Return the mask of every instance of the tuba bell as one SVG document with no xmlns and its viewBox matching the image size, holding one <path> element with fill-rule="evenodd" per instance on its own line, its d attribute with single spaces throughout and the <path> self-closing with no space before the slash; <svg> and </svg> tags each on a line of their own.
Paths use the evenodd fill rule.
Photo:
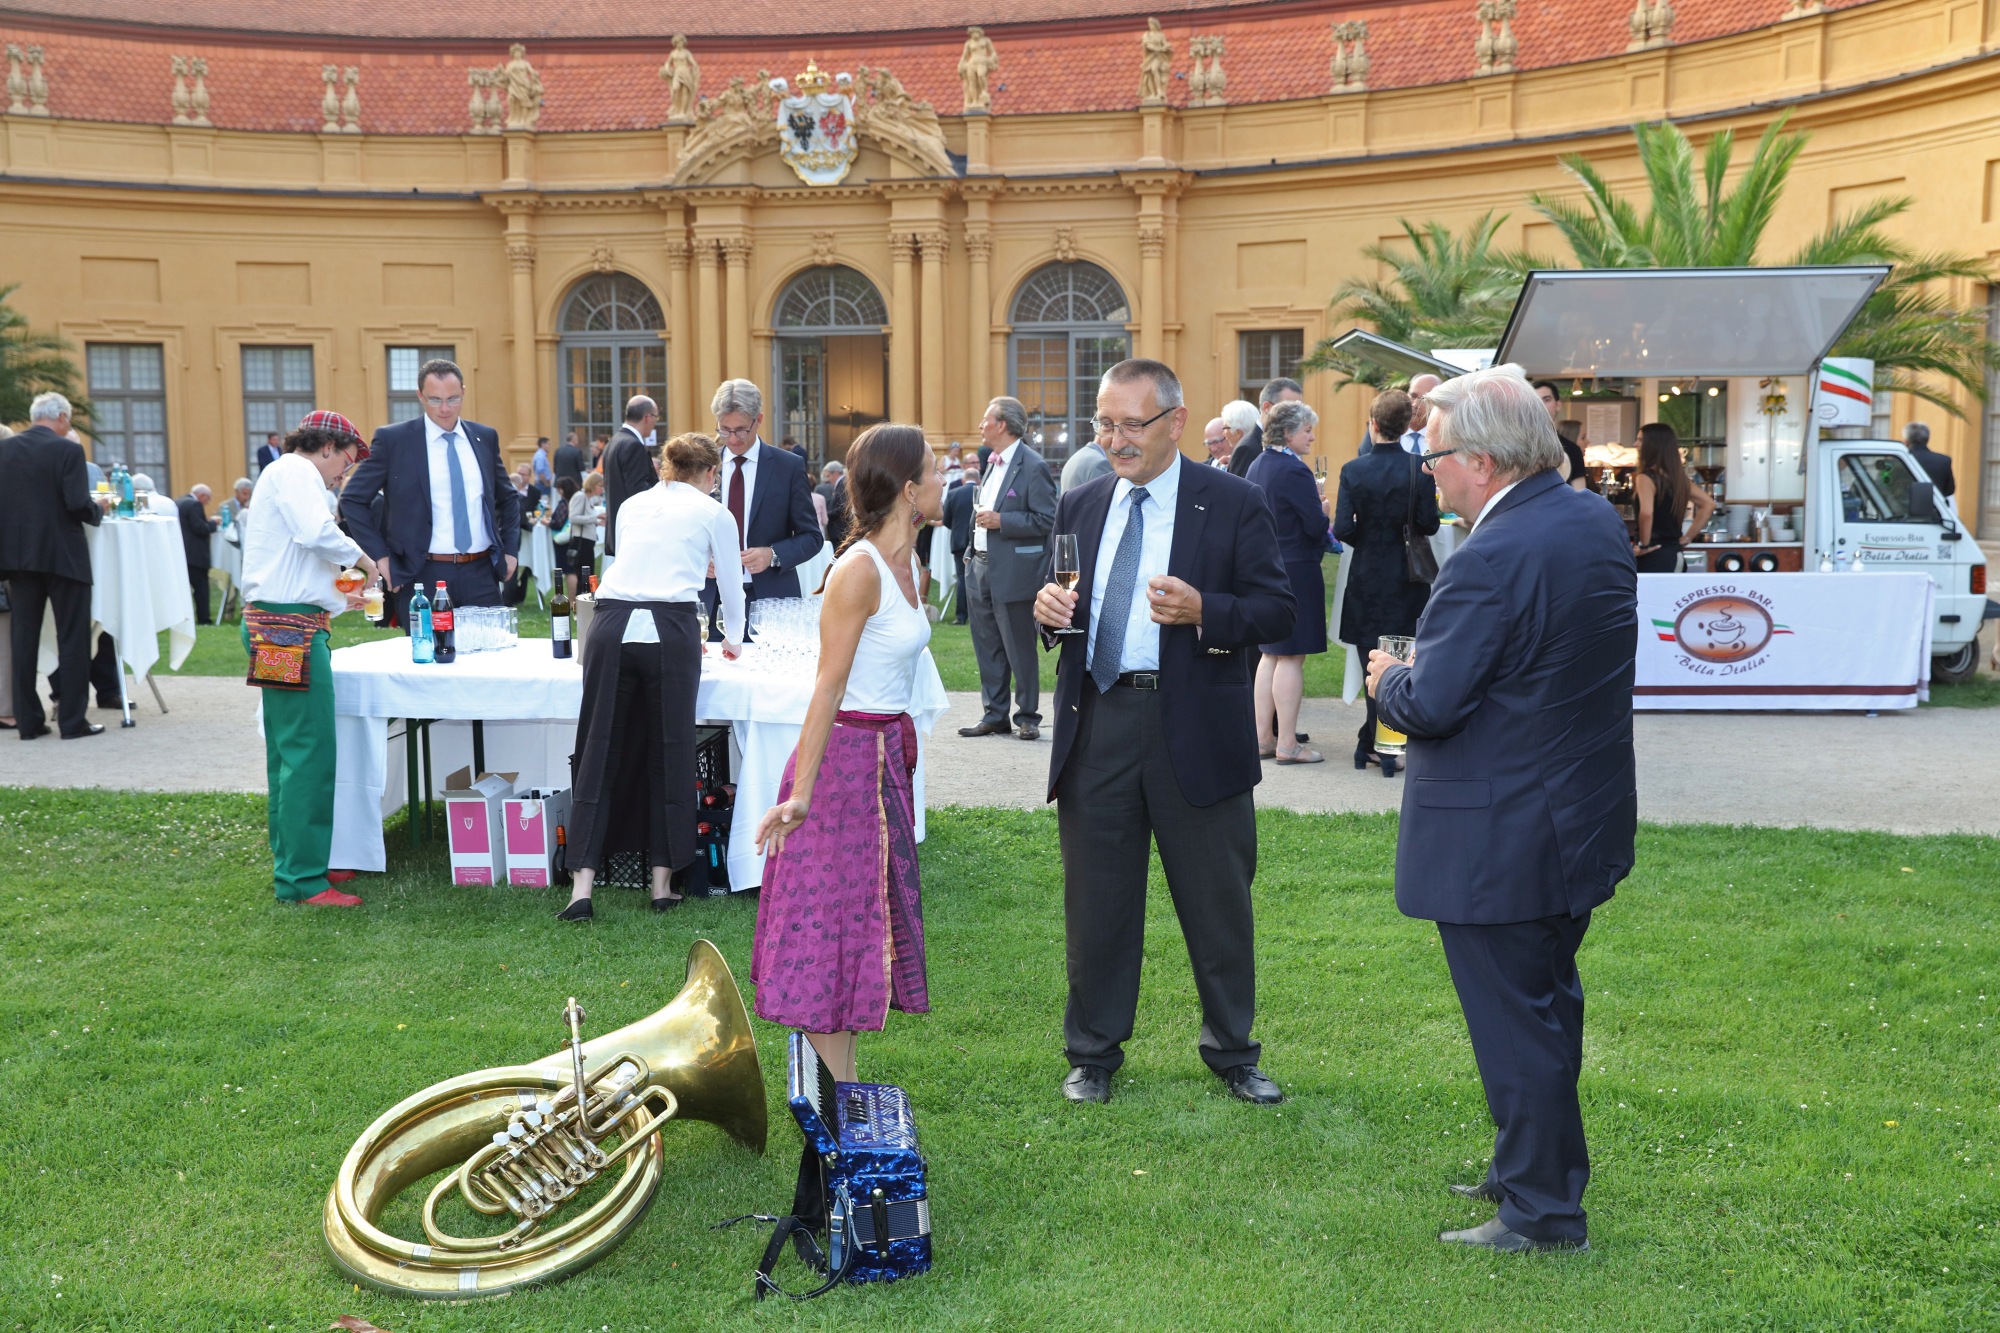
<svg viewBox="0 0 2000 1333">
<path fill-rule="evenodd" d="M 324 1205 L 324 1234 L 333 1263 L 351 1280 L 393 1293 L 458 1301 L 563 1280 L 602 1258 L 642 1219 L 661 1180 L 664 1157 L 659 1132 L 669 1119 L 708 1120 L 760 1155 L 768 1139 L 765 1089 L 746 1009 L 728 966 L 712 942 L 697 939 L 690 952 L 685 986 L 669 1005 L 647 1018 L 584 1043 L 581 1009 L 573 997 L 563 1012 L 570 1034 L 566 1048 L 535 1063 L 473 1072 L 435 1084 L 397 1104 L 371 1124 L 350 1149 Z M 377 1225 L 402 1191 L 441 1172 L 421 1208 L 423 1241 L 403 1239 Z M 464 1237 L 446 1232 L 438 1211 L 454 1195 L 477 1214 L 504 1220 L 504 1230 Z M 599 1195 L 579 1212 L 566 1206 L 595 1184 Z"/>
</svg>

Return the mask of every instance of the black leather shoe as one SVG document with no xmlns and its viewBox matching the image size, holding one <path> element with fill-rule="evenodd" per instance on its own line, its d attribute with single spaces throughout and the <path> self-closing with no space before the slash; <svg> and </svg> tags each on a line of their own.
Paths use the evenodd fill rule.
<svg viewBox="0 0 2000 1333">
<path fill-rule="evenodd" d="M 1381 773 L 1386 778 L 1394 776 L 1400 767 L 1400 761 L 1398 757 L 1390 754 L 1382 754 L 1379 759 Z"/>
<path fill-rule="evenodd" d="M 558 921 L 575 923 L 592 921 L 594 917 L 594 907 L 591 899 L 583 899 L 569 904 L 555 916 Z"/>
<path fill-rule="evenodd" d="M 1231 1095 L 1241 1100 L 1261 1105 L 1277 1104 L 1283 1101 L 1283 1095 L 1279 1087 L 1254 1064 L 1236 1066 L 1224 1071 L 1221 1075 Z"/>
<path fill-rule="evenodd" d="M 1011 729 L 1007 722 L 1003 721 L 983 721 L 974 726 L 960 728 L 958 732 L 959 736 L 969 738 L 1008 733 Z"/>
<path fill-rule="evenodd" d="M 105 727 L 101 724 L 87 724 L 86 728 L 77 732 L 64 734 L 62 738 L 66 740 L 71 739 L 85 738 L 98 735 L 105 731 Z"/>
<path fill-rule="evenodd" d="M 1488 1180 L 1475 1185 L 1453 1184 L 1448 1187 L 1451 1193 L 1460 1198 L 1476 1201 L 1484 1201 L 1498 1204 L 1504 1201 L 1503 1196 Z"/>
<path fill-rule="evenodd" d="M 20 733 L 20 740 L 32 740 L 49 734 L 50 728 L 46 725 L 32 728 L 21 728 Z"/>
<path fill-rule="evenodd" d="M 1016 734 L 1022 741 L 1035 741 L 1039 739 L 1041 734 L 1038 725 L 1029 723 L 1022 723 L 1016 729 Z"/>
<path fill-rule="evenodd" d="M 650 910 L 657 913 L 662 913 L 678 908 L 685 900 L 685 895 L 675 895 L 663 897 L 653 897 L 649 899 Z"/>
<path fill-rule="evenodd" d="M 1588 1240 L 1537 1241 L 1513 1231 L 1496 1218 L 1475 1228 L 1440 1233 L 1439 1238 L 1443 1242 L 1484 1248 L 1507 1253 L 1538 1251 L 1588 1251 Z"/>
<path fill-rule="evenodd" d="M 1071 1102 L 1105 1104 L 1111 1099 L 1111 1076 L 1109 1071 L 1101 1067 L 1089 1065 L 1080 1065 L 1073 1068 L 1062 1084 L 1062 1092 L 1065 1098 Z"/>
</svg>

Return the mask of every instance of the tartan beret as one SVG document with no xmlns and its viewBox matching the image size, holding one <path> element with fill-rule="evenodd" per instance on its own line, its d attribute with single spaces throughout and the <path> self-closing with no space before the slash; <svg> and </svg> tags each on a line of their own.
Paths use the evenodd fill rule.
<svg viewBox="0 0 2000 1333">
<path fill-rule="evenodd" d="M 301 430 L 322 430 L 340 437 L 343 443 L 358 447 L 361 457 L 367 457 L 370 449 L 352 422 L 342 414 L 327 410 L 315 410 L 301 419 L 297 428 Z"/>
</svg>

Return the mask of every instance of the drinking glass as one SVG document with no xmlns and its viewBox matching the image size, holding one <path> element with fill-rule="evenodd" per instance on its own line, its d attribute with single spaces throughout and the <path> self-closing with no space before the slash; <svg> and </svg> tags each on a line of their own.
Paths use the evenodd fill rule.
<svg viewBox="0 0 2000 1333">
<path fill-rule="evenodd" d="M 385 593 L 381 583 L 378 579 L 369 585 L 364 593 L 363 611 L 366 617 L 373 621 L 380 621 L 384 613 Z"/>
<path fill-rule="evenodd" d="M 359 568 L 349 567 L 339 571 L 335 581 L 337 590 L 344 595 L 350 594 L 360 589 L 367 579 Z"/>
<path fill-rule="evenodd" d="M 1407 735 L 1389 726 L 1378 714 L 1375 749 L 1380 754 L 1398 756 L 1405 754 L 1407 743 Z M 1399 662 L 1408 664 L 1413 661 L 1415 641 L 1413 637 L 1384 635 L 1378 640 L 1380 650 L 1391 655 Z"/>
<path fill-rule="evenodd" d="M 1057 534 L 1054 539 L 1053 571 L 1056 583 L 1065 592 L 1076 592 L 1080 571 L 1077 537 L 1073 534 Z M 1073 635 L 1084 632 L 1078 627 L 1071 625 L 1052 630 L 1055 635 Z"/>
</svg>

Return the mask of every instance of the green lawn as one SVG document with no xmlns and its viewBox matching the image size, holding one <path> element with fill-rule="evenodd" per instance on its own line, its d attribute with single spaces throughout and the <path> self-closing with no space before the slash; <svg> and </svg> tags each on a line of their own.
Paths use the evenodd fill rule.
<svg viewBox="0 0 2000 1333">
<path fill-rule="evenodd" d="M 562 999 L 577 994 L 595 1031 L 645 1015 L 674 994 L 690 939 L 711 936 L 745 980 L 754 900 L 699 902 L 662 918 L 609 894 L 594 928 L 556 928 L 553 892 L 451 888 L 436 857 L 391 837 L 392 875 L 364 880 L 358 914 L 280 908 L 270 901 L 261 799 L 0 790 L 0 1009 L 13 1036 L 0 1056 L 0 1297 L 11 1329 L 321 1329 L 348 1312 L 390 1329 L 1115 1328 L 1977 1329 L 1999 1327 L 2000 955 L 1992 840 L 1687 827 L 1643 830 L 1638 874 L 1600 914 L 1582 953 L 1590 1008 L 1584 1102 L 1593 1148 L 1591 1255 L 1507 1257 L 1446 1250 L 1432 1233 L 1486 1216 L 1443 1190 L 1479 1176 L 1491 1134 L 1434 931 L 1397 915 L 1390 894 L 1394 818 L 1263 815 L 1258 906 L 1264 1064 L 1292 1097 L 1275 1111 L 1230 1102 L 1197 1062 L 1194 988 L 1163 894 L 1156 894 L 1138 1033 L 1109 1108 L 1061 1103 L 1062 926 L 1053 819 L 1044 812 L 936 812 L 923 856 L 934 1015 L 897 1017 L 862 1045 L 862 1072 L 909 1088 L 930 1162 L 938 1243 L 936 1272 L 885 1288 L 842 1290 L 806 1308 L 748 1300 L 761 1233 L 707 1230 L 715 1219 L 788 1201 L 797 1140 L 777 1107 L 783 1033 L 758 1024 L 773 1108 L 773 1151 L 759 1161 L 700 1124 L 670 1130 L 668 1178 L 645 1221 L 605 1262 L 568 1284 L 479 1306 L 421 1305 L 344 1285 L 321 1254 L 319 1206 L 347 1146 L 379 1111 L 434 1080 L 556 1050 Z"/>
</svg>

